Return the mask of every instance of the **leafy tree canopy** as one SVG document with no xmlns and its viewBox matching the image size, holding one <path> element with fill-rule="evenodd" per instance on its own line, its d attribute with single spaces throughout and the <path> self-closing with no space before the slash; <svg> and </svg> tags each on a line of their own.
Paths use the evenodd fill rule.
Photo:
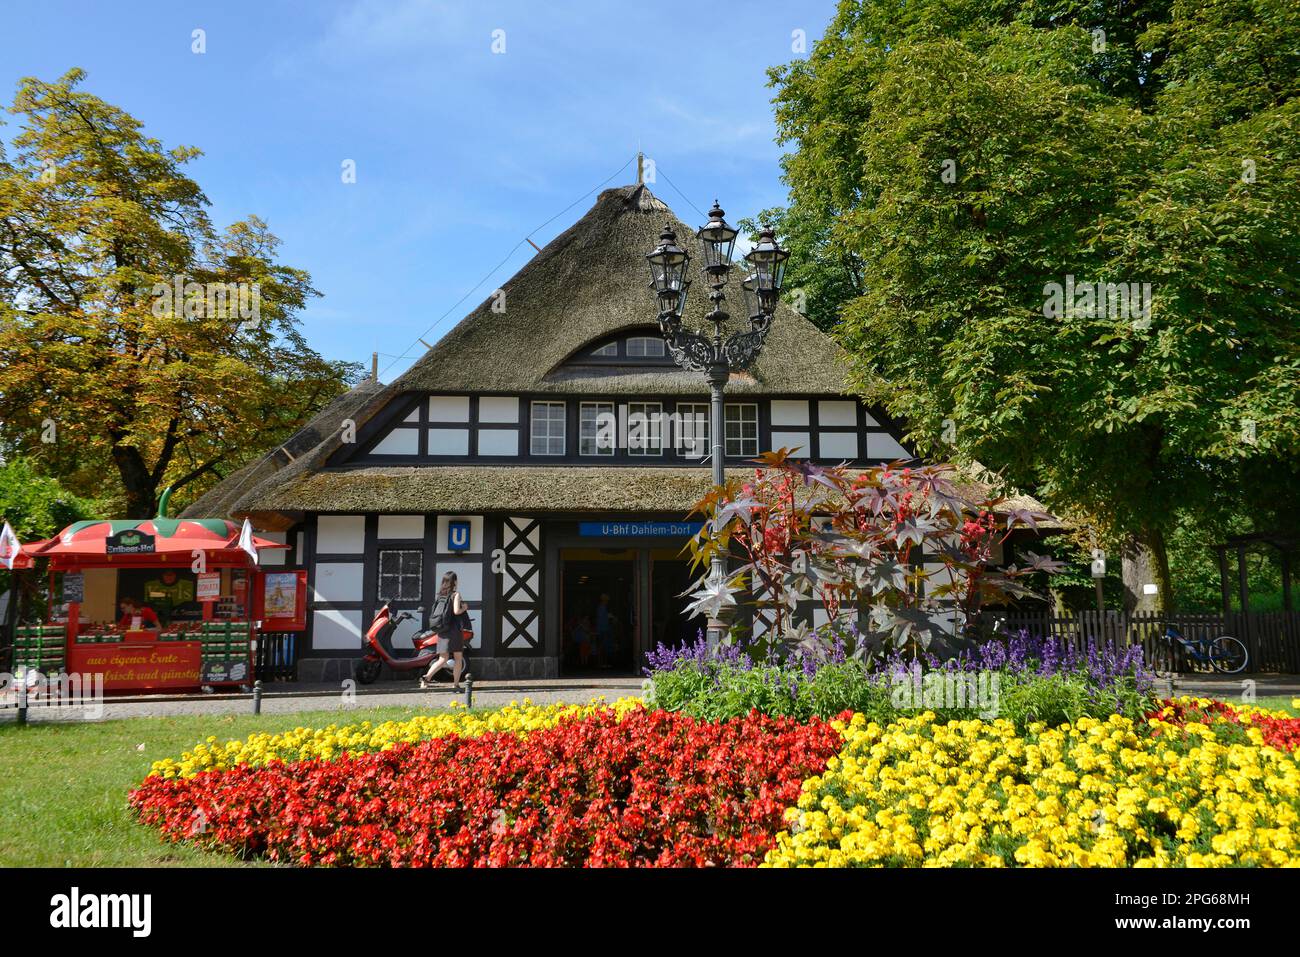
<svg viewBox="0 0 1300 957">
<path fill-rule="evenodd" d="M 0 522 L 8 522 L 21 542 L 26 542 L 51 537 L 74 522 L 98 516 L 96 503 L 71 494 L 55 479 L 41 475 L 28 459 L 16 459 L 0 464 Z"/>
<path fill-rule="evenodd" d="M 79 88 L 84 73 L 74 69 L 54 83 L 24 78 L 10 111 L 21 119 L 8 157 L 0 143 L 0 449 L 25 454 L 75 492 L 103 497 L 119 515 L 148 517 L 163 486 L 184 487 L 188 497 L 297 429 L 358 373 L 352 364 L 327 361 L 307 347 L 295 315 L 315 293 L 306 272 L 277 262 L 277 239 L 255 215 L 219 230 L 208 220 L 206 195 L 182 168 L 200 153 L 192 147 L 168 148 L 144 134 L 139 120 Z"/>
<path fill-rule="evenodd" d="M 1154 550 L 1165 597 L 1170 593 L 1163 537 L 1179 510 L 1211 509 L 1226 495 L 1293 502 L 1300 455 L 1300 315 L 1296 264 L 1300 258 L 1300 20 L 1287 0 L 1157 0 L 1123 4 L 1069 0 L 845 2 L 808 58 L 772 70 L 779 137 L 795 148 L 783 161 L 792 204 L 780 214 L 797 261 L 790 280 L 810 286 L 809 312 L 846 344 L 861 391 L 907 421 L 920 448 L 948 457 L 979 460 L 1099 532 L 1104 542 L 1138 542 Z M 1087 300 L 1098 284 L 1110 294 L 1104 304 Z"/>
</svg>

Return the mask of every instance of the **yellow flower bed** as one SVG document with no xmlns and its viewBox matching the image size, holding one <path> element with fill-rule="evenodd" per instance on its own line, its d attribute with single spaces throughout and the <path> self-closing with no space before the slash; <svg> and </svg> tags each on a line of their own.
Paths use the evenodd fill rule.
<svg viewBox="0 0 1300 957">
<path fill-rule="evenodd" d="M 587 705 L 553 704 L 545 706 L 513 702 L 502 708 L 483 714 L 462 709 L 446 713 L 423 715 L 404 721 L 389 721 L 374 725 L 367 721 L 352 725 L 331 725 L 318 729 L 299 727 L 283 733 L 256 733 L 243 740 L 220 741 L 212 736 L 178 758 L 155 761 L 150 773 L 168 778 L 189 777 L 206 770 L 226 770 L 237 765 L 259 766 L 274 762 L 290 762 L 316 758 L 328 761 L 343 754 L 388 750 L 396 744 L 452 735 L 471 737 L 494 731 L 524 734 L 535 730 L 552 727 L 564 720 L 586 717 L 602 709 L 611 708 L 620 716 L 642 705 L 638 698 L 621 698 L 610 704 L 598 697 Z"/>
<path fill-rule="evenodd" d="M 1257 729 L 1246 730 L 1250 743 L 1221 741 L 1210 727 L 1192 722 L 1177 730 L 1157 719 L 1149 725 L 1117 716 L 1051 728 L 1036 723 L 1022 736 L 1008 720 L 938 722 L 928 712 L 883 726 L 857 715 L 843 728 L 845 746 L 823 774 L 806 780 L 796 807 L 786 810 L 791 830 L 781 833 L 764 866 L 1276 866 L 1300 864 L 1300 765 L 1296 756 L 1264 745 Z"/>
</svg>

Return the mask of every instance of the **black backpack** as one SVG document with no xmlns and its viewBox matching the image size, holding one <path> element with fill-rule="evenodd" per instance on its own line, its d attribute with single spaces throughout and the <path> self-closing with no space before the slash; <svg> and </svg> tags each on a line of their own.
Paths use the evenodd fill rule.
<svg viewBox="0 0 1300 957">
<path fill-rule="evenodd" d="M 449 607 L 452 596 L 440 596 L 436 600 L 430 615 L 429 627 L 433 630 L 441 632 L 449 620 Z"/>
</svg>

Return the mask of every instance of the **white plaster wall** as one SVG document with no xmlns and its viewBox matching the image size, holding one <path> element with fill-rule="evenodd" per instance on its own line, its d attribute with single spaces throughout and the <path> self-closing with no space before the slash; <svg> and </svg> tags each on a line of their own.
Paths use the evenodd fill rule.
<svg viewBox="0 0 1300 957">
<path fill-rule="evenodd" d="M 469 447 L 469 429 L 431 428 L 428 432 L 428 451 L 430 455 L 467 455 Z"/>
<path fill-rule="evenodd" d="M 852 401 L 840 400 L 820 400 L 818 410 L 819 424 L 825 426 L 856 426 L 857 422 L 856 413 L 856 403 Z"/>
<path fill-rule="evenodd" d="M 406 428 L 394 428 L 376 444 L 371 453 L 375 455 L 414 455 L 418 453 L 419 441 L 418 430 Z"/>
<path fill-rule="evenodd" d="M 429 416 L 431 421 L 464 422 L 469 422 L 469 396 L 432 396 L 429 401 Z"/>
<path fill-rule="evenodd" d="M 347 562 L 343 563 L 318 562 L 315 566 L 313 578 L 313 592 L 315 600 L 332 603 L 341 602 L 358 602 L 363 600 L 364 563 Z"/>
<path fill-rule="evenodd" d="M 359 609 L 354 611 L 332 610 L 315 610 L 313 616 L 312 648 L 319 650 L 344 649 L 354 650 L 360 649 L 362 630 L 361 623 L 362 613 Z"/>
<path fill-rule="evenodd" d="M 425 532 L 425 515 L 379 515 L 378 520 L 378 527 L 377 534 L 379 539 L 423 539 Z"/>
<path fill-rule="evenodd" d="M 809 422 L 809 403 L 805 400 L 772 400 L 771 405 L 771 421 L 773 425 L 790 426 L 807 426 Z"/>
<path fill-rule="evenodd" d="M 774 430 L 771 434 L 771 444 L 773 449 L 788 448 L 793 449 L 797 447 L 798 451 L 793 454 L 795 458 L 804 458 L 810 456 L 810 436 L 809 432 L 779 431 Z"/>
<path fill-rule="evenodd" d="M 316 550 L 317 554 L 358 554 L 364 551 L 364 533 L 365 521 L 364 516 L 332 515 L 320 515 L 317 520 L 317 535 Z"/>
<path fill-rule="evenodd" d="M 478 455 L 483 456 L 515 456 L 519 454 L 519 434 L 517 430 L 495 429 L 479 429 L 478 434 Z"/>
<path fill-rule="evenodd" d="M 453 520 L 470 522 L 470 541 L 469 548 L 464 551 L 470 554 L 480 554 L 483 549 L 483 516 L 467 516 L 443 515 L 437 517 L 436 536 L 436 547 L 439 552 L 449 551 L 448 544 L 448 523 Z"/>
<path fill-rule="evenodd" d="M 490 423 L 517 423 L 519 419 L 519 399 L 515 397 L 486 396 L 479 399 L 479 421 Z"/>
<path fill-rule="evenodd" d="M 911 457 L 910 453 L 905 449 L 890 435 L 883 433 L 866 433 L 866 457 L 872 459 L 880 459 L 891 460 Z"/>
</svg>

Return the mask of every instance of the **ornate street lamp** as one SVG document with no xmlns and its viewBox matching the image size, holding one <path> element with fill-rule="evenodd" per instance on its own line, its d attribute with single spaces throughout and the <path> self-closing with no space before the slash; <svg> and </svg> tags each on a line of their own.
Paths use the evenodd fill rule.
<svg viewBox="0 0 1300 957">
<path fill-rule="evenodd" d="M 685 370 L 703 372 L 711 391 L 710 431 L 712 478 L 715 487 L 725 483 L 723 396 L 731 371 L 749 368 L 762 351 L 780 295 L 788 252 L 780 248 L 770 227 L 761 229 L 757 245 L 744 257 L 751 271 L 742 284 L 748 328 L 723 335 L 728 318 L 724 291 L 732 265 L 731 260 L 738 231 L 725 222 L 724 212 L 715 200 L 707 222 L 697 233 L 703 247 L 703 272 L 709 287 L 710 311 L 704 318 L 713 325 L 712 335 L 683 329 L 682 319 L 690 283 L 685 277 L 691 256 L 679 246 L 672 228 L 666 226 L 655 249 L 647 256 L 658 303 L 658 321 L 668 349 L 676 363 Z M 708 620 L 708 640 L 711 647 L 724 638 L 727 625 L 720 612 Z M 720 589 L 726 580 L 726 556 L 715 555 L 710 570 L 710 585 Z"/>
</svg>

